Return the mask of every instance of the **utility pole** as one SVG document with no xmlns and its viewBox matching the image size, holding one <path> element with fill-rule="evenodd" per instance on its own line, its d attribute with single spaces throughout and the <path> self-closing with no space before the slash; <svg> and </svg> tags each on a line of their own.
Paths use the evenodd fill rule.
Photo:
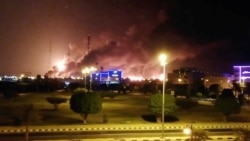
<svg viewBox="0 0 250 141">
<path fill-rule="evenodd" d="M 90 34 L 88 34 L 87 39 L 87 56 L 89 54 L 90 48 L 90 42 L 91 38 Z"/>
<path fill-rule="evenodd" d="M 51 64 L 52 57 L 51 59 L 52 53 L 52 39 L 50 37 L 49 42 L 49 71 L 52 67 L 52 62 Z"/>
</svg>

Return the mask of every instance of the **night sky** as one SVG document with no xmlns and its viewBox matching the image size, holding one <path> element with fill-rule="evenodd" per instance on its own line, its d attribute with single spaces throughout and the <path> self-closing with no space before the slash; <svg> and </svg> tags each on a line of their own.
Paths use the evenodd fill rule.
<svg viewBox="0 0 250 141">
<path fill-rule="evenodd" d="M 124 70 L 125 74 L 130 75 L 152 76 L 157 74 L 161 70 L 157 58 L 158 52 L 165 51 L 168 55 L 168 71 L 181 67 L 194 67 L 212 72 L 232 72 L 232 65 L 250 64 L 250 50 L 248 49 L 250 44 L 250 15 L 249 8 L 250 2 L 237 0 L 218 0 L 214 1 L 208 0 L 0 0 L 0 74 L 12 74 L 29 73 L 33 75 L 39 74 L 43 75 L 48 71 L 52 69 L 56 62 L 64 59 L 67 60 L 67 72 L 74 74 L 78 72 L 85 66 L 90 65 L 95 65 L 101 68 L 108 69 L 112 68 Z M 88 55 L 87 38 L 90 34 L 89 51 Z"/>
</svg>

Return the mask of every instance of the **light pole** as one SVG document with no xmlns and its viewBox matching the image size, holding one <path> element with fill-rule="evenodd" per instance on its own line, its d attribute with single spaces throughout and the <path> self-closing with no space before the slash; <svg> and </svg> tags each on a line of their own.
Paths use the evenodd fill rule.
<svg viewBox="0 0 250 141">
<path fill-rule="evenodd" d="M 190 135 L 190 141 L 193 141 L 193 127 L 192 123 L 189 125 L 185 128 L 184 127 L 183 133 L 184 131 L 184 134 Z"/>
<path fill-rule="evenodd" d="M 87 67 L 83 69 L 82 72 L 84 75 L 84 88 L 86 88 L 87 90 L 86 83 L 86 74 L 89 73 L 90 69 Z"/>
<path fill-rule="evenodd" d="M 91 72 L 93 72 L 97 70 L 95 67 L 91 67 L 89 68 L 90 78 L 90 86 L 89 91 L 93 90 L 92 89 L 92 79 Z"/>
<path fill-rule="evenodd" d="M 159 57 L 160 64 L 163 66 L 163 81 L 162 96 L 162 138 L 164 138 L 164 124 L 165 112 L 164 114 L 165 110 L 164 108 L 165 106 L 165 87 L 166 75 L 166 71 L 165 67 L 166 69 L 166 64 L 167 56 L 164 54 L 160 54 Z"/>
</svg>

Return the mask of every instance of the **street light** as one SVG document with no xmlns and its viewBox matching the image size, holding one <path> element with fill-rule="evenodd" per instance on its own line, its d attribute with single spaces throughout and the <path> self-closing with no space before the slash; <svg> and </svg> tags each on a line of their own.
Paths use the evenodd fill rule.
<svg viewBox="0 0 250 141">
<path fill-rule="evenodd" d="M 90 78 L 90 90 L 89 88 L 90 92 L 92 89 L 92 79 L 91 72 L 93 72 L 97 70 L 95 67 L 91 67 L 89 68 Z"/>
<path fill-rule="evenodd" d="M 193 141 L 193 127 L 192 122 L 191 124 L 187 126 L 187 127 L 183 129 L 183 133 L 187 135 L 190 135 L 190 141 Z"/>
<path fill-rule="evenodd" d="M 166 68 L 165 70 L 166 66 L 166 62 L 167 58 L 166 54 L 160 54 L 159 57 L 160 64 L 163 66 L 163 86 L 162 90 L 163 88 L 162 93 L 162 139 L 164 136 L 164 122 L 165 114 L 164 115 L 165 108 L 164 110 L 165 104 L 165 88 L 166 74 Z"/>
<path fill-rule="evenodd" d="M 97 70 L 95 67 L 85 67 L 82 71 L 82 72 L 84 75 L 84 80 L 85 78 L 84 82 L 84 86 L 87 90 L 86 81 L 86 75 L 89 74 L 90 74 L 90 79 L 89 82 L 90 80 L 89 84 L 90 82 L 89 91 L 93 90 L 92 89 L 92 88 L 91 84 L 92 86 L 91 82 L 92 84 L 91 77 L 91 72 L 93 72 Z"/>
<path fill-rule="evenodd" d="M 86 83 L 86 76 L 90 71 L 88 67 L 87 67 L 83 69 L 82 72 L 84 75 L 84 86 L 87 90 Z"/>
</svg>

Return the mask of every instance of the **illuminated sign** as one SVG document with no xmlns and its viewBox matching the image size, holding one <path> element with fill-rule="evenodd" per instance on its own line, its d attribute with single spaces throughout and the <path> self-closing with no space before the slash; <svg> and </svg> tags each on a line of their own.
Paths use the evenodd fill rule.
<svg viewBox="0 0 250 141">
<path fill-rule="evenodd" d="M 239 82 L 245 81 L 245 79 L 250 79 L 250 66 L 233 66 L 235 71 L 235 73 L 237 76 L 239 80 Z"/>
<path fill-rule="evenodd" d="M 243 71 L 242 74 L 249 74 L 250 72 L 250 71 Z"/>
<path fill-rule="evenodd" d="M 106 71 L 102 71 L 97 73 L 93 73 L 92 76 L 93 79 L 94 77 L 96 82 L 97 81 L 99 83 L 112 84 L 116 83 L 120 83 L 122 79 L 122 71 L 118 70 L 110 70 Z"/>
</svg>

